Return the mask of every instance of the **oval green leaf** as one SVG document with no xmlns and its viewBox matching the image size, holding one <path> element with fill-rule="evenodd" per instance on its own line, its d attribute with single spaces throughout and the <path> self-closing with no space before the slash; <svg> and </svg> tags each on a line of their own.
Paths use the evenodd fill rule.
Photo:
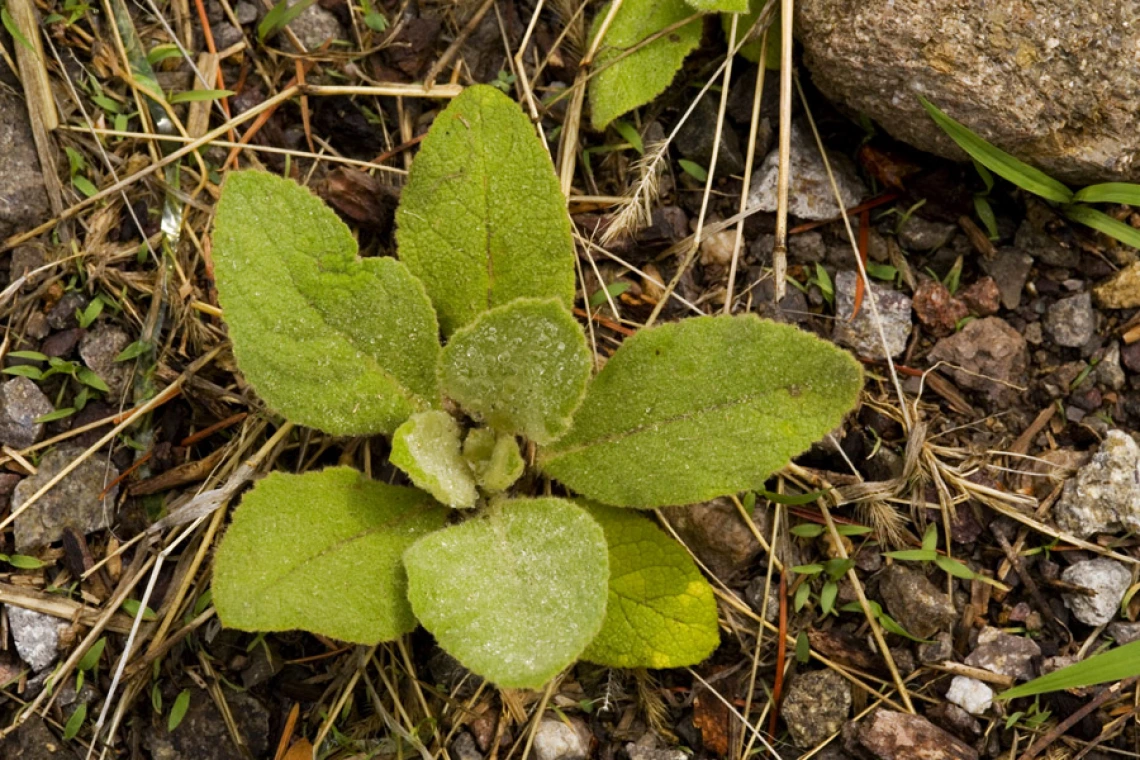
<svg viewBox="0 0 1140 760">
<path fill-rule="evenodd" d="M 391 463 L 405 472 L 416 486 L 431 493 L 438 501 L 454 508 L 473 508 L 479 498 L 471 468 L 461 452 L 461 432 L 458 424 L 448 412 L 440 410 L 429 410 L 412 416 L 396 430 L 393 436 L 390 457 Z"/>
<path fill-rule="evenodd" d="M 710 655 L 719 643 L 719 636 L 716 601 L 712 589 L 684 548 L 643 515 L 625 510 L 590 505 L 586 508 L 603 529 L 609 549 L 610 575 L 606 615 L 600 632 L 583 654 L 582 659 L 606 666 L 626 668 L 671 668 L 697 664 Z"/>
<path fill-rule="evenodd" d="M 544 471 L 578 493 L 611 506 L 646 508 L 698 502 L 742 491 L 762 489 L 766 478 L 836 426 L 857 401 L 862 381 L 861 367 L 848 353 L 799 329 L 746 315 L 692 318 L 642 331 L 625 341 L 592 383 L 567 435 L 539 453 L 538 463 Z"/>
<path fill-rule="evenodd" d="M 397 211 L 399 257 L 424 284 L 438 314 L 443 331 L 447 336 L 488 309 L 521 297 L 558 298 L 569 308 L 574 296 L 574 248 L 567 208 L 549 156 L 529 120 L 516 103 L 492 86 L 480 85 L 465 89 L 435 120 L 413 165 Z"/>
<path fill-rule="evenodd" d="M 176 698 L 172 706 L 167 725 L 168 732 L 172 732 L 176 730 L 183 720 L 190 706 L 191 691 L 188 689 L 183 689 Z"/>
<path fill-rule="evenodd" d="M 301 629 L 349 642 L 370 644 L 395 638 L 415 628 L 415 620 L 405 596 L 406 579 L 401 560 L 404 551 L 418 538 L 441 527 L 450 513 L 421 491 L 371 481 L 350 467 L 336 467 L 302 475 L 271 473 L 246 494 L 218 550 L 213 575 L 213 601 L 224 625 L 246 631 L 277 631 Z"/>
<path fill-rule="evenodd" d="M 419 539 L 404 555 L 409 581 L 408 596 L 417 617 L 443 648 L 473 672 L 505 688 L 538 688 L 574 661 L 600 630 L 605 612 L 609 573 L 607 547 L 602 529 L 582 508 L 560 498 L 500 501 L 485 518 L 471 520 Z"/>
<path fill-rule="evenodd" d="M 583 331 L 566 308 L 557 300 L 521 299 L 482 314 L 474 322 L 453 335 L 441 356 L 441 380 L 444 393 L 456 401 L 466 410 L 498 430 L 522 434 L 539 443 L 550 443 L 569 429 L 571 417 L 583 399 L 590 372 L 590 355 Z"/>
<path fill-rule="evenodd" d="M 941 129 L 969 155 L 988 169 L 1025 190 L 1051 201 L 1067 203 L 1073 200 L 1073 192 L 1064 184 L 987 142 L 968 128 L 950 117 L 923 97 L 919 96 L 922 106 Z"/>
<path fill-rule="evenodd" d="M 438 405 L 439 395 L 435 370 L 439 351 L 437 321 L 423 287 L 400 262 L 390 258 L 358 258 L 355 239 L 334 212 L 302 186 L 264 172 L 246 171 L 229 174 L 218 207 L 213 249 L 217 287 L 240 370 L 265 402 L 290 420 L 338 435 L 389 434 L 412 413 Z"/>
<path fill-rule="evenodd" d="M 649 102 L 667 88 L 689 53 L 699 45 L 703 22 L 698 18 L 643 45 L 639 44 L 693 15 L 693 10 L 682 0 L 625 0 L 612 21 L 593 64 L 593 73 L 588 92 L 593 127 L 600 131 L 615 119 L 636 108 Z M 594 21 L 591 38 L 596 36 L 610 8 L 608 4 L 600 9 Z"/>
</svg>

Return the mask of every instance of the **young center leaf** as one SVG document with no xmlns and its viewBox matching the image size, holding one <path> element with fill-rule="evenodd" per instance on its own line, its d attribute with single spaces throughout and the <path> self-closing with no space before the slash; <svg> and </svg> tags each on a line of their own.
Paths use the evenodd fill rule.
<svg viewBox="0 0 1140 760">
<path fill-rule="evenodd" d="M 556 298 L 569 307 L 574 297 L 574 249 L 568 212 L 549 156 L 529 120 L 516 103 L 492 86 L 480 85 L 467 88 L 435 120 L 413 165 L 397 211 L 399 257 L 424 282 L 446 336 L 472 321 L 479 313 L 521 297 Z"/>
<path fill-rule="evenodd" d="M 557 300 L 520 299 L 480 315 L 474 322 L 454 334 L 441 355 L 441 379 L 444 393 L 493 428 L 512 433 L 519 433 L 539 443 L 549 443 L 569 429 L 571 416 L 582 400 L 590 374 L 590 355 L 582 329 L 563 305 Z"/>
<path fill-rule="evenodd" d="M 273 472 L 246 494 L 217 552 L 212 585 L 214 603 L 224 626 L 250 631 L 306 630 L 349 642 L 368 644 L 394 639 L 416 627 L 406 596 L 406 577 L 401 559 L 405 550 L 421 536 L 441 528 L 449 512 L 421 491 L 374 482 L 349 467 L 335 467 L 302 475 Z"/>
<path fill-rule="evenodd" d="M 698 502 L 737 492 L 761 489 L 767 477 L 839 424 L 844 414 L 856 404 L 862 377 L 860 366 L 848 353 L 797 328 L 747 316 L 693 318 L 644 330 L 626 340 L 591 384 L 569 432 L 537 456 L 541 469 L 583 496 L 613 506 L 648 508 Z"/>
<path fill-rule="evenodd" d="M 569 501 L 553 498 L 500 501 L 486 517 L 465 522 L 419 539 L 404 555 L 409 580 L 408 595 L 417 617 L 443 648 L 471 670 L 504 688 L 538 688 L 574 661 L 597 634 L 604 618 L 609 574 L 607 547 L 602 529 L 585 511 Z"/>
<path fill-rule="evenodd" d="M 337 215 L 306 189 L 291 181 L 263 172 L 246 171 L 229 173 L 217 211 L 213 243 L 216 282 L 237 361 L 246 379 L 269 406 L 292 421 L 338 435 L 389 434 L 412 413 L 438 405 L 436 367 L 439 351 L 437 320 L 423 287 L 402 263 L 390 258 L 359 258 L 353 236 Z"/>
<path fill-rule="evenodd" d="M 684 548 L 647 518 L 635 512 L 589 504 L 587 510 L 602 527 L 609 547 L 610 575 L 607 608 L 601 631 L 582 655 L 582 659 L 611 667 L 660 669 L 686 666 L 702 662 L 719 644 L 717 608 L 712 589 Z"/>
<path fill-rule="evenodd" d="M 609 27 L 593 66 L 594 73 L 588 91 L 592 124 L 595 129 L 602 130 L 616 118 L 650 101 L 668 87 L 688 54 L 699 45 L 703 22 L 698 18 L 656 38 L 644 45 L 639 44 L 695 13 L 683 0 L 625 0 Z M 594 22 L 591 37 L 597 36 L 610 8 L 608 4 L 599 10 Z"/>
<path fill-rule="evenodd" d="M 525 462 L 520 454 L 517 440 L 513 434 L 496 432 L 488 428 L 475 428 L 469 432 L 463 446 L 463 454 L 474 474 L 478 486 L 488 493 L 499 493 L 511 487 L 524 472 Z"/>
<path fill-rule="evenodd" d="M 454 508 L 470 508 L 475 506 L 478 496 L 471 468 L 461 451 L 461 433 L 458 423 L 447 411 L 431 410 L 413 415 L 396 430 L 393 436 L 390 461 L 406 473 L 416 486 L 429 492 L 439 501 Z"/>
</svg>

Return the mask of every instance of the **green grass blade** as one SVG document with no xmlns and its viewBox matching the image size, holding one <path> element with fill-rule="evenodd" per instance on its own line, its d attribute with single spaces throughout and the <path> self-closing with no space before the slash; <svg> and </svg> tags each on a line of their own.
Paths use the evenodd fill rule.
<svg viewBox="0 0 1140 760">
<path fill-rule="evenodd" d="M 1102 183 L 1083 188 L 1076 193 L 1073 199 L 1074 201 L 1090 203 L 1117 203 L 1140 206 L 1140 184 L 1130 183 Z"/>
<path fill-rule="evenodd" d="M 1049 200 L 1061 203 L 1070 203 L 1074 198 L 1070 189 L 1058 181 L 987 142 L 963 125 L 950 117 L 920 95 L 921 103 L 933 120 L 970 156 L 991 171 L 1027 191 Z"/>
<path fill-rule="evenodd" d="M 998 698 L 1004 700 L 1093 685 L 1140 675 L 1140 641 L 1136 641 L 1094 656 L 1057 671 L 1045 675 L 999 694 Z"/>
<path fill-rule="evenodd" d="M 1125 244 L 1140 249 L 1140 230 L 1119 221 L 1110 216 L 1088 206 L 1080 205 L 1070 205 L 1061 210 L 1067 218 L 1106 234 Z"/>
</svg>

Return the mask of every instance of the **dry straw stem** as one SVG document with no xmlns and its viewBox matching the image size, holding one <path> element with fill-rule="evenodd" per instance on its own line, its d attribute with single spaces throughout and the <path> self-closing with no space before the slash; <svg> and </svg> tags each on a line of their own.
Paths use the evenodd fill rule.
<svg viewBox="0 0 1140 760">
<path fill-rule="evenodd" d="M 752 107 L 745 164 L 738 213 L 743 213 L 747 207 L 756 149 L 757 134 L 760 121 L 760 114 L 766 69 L 764 63 L 767 59 L 768 36 L 765 32 L 761 38 L 761 47 Z M 737 225 L 726 289 L 724 313 L 731 314 L 734 298 L 734 290 L 743 240 L 744 224 L 742 219 Z M 753 28 L 760 27 L 758 22 Z M 768 4 L 774 7 L 774 3 Z"/>
<path fill-rule="evenodd" d="M 847 578 L 852 585 L 881 655 L 886 663 L 899 694 L 908 712 L 913 714 L 916 712 L 911 701 L 909 693 L 888 647 L 877 619 L 870 607 L 860 580 L 853 566 L 847 570 Z M 829 509 L 822 498 L 818 503 L 834 546 L 841 559 L 849 559 L 842 539 L 837 530 Z"/>
<path fill-rule="evenodd" d="M 795 84 L 828 176 L 829 183 L 841 214 L 859 274 L 865 286 L 865 294 L 887 363 L 889 372 L 898 400 L 903 419 L 903 428 L 909 432 L 914 426 L 911 411 L 902 388 L 894 362 L 888 349 L 882 320 L 873 291 L 869 286 L 869 279 L 858 249 L 858 245 L 826 152 L 824 148 L 812 114 L 797 78 Z M 782 281 L 781 273 L 777 271 L 777 294 Z M 785 56 L 791 55 L 787 45 L 783 51 Z M 781 154 L 781 168 L 784 164 L 784 156 Z M 783 108 L 783 89 L 781 95 L 781 107 Z M 780 240 L 777 226 L 777 245 Z M 789 6 L 792 0 L 783 0 Z M 790 23 L 785 16 L 785 23 Z M 777 295 L 777 301 L 781 296 Z"/>
<path fill-rule="evenodd" d="M 773 248 L 774 300 L 778 304 L 786 292 L 786 256 L 787 234 L 788 192 L 790 165 L 791 111 L 792 97 L 792 67 L 794 0 L 781 0 L 780 126 L 778 147 L 779 159 L 777 181 L 777 214 Z M 841 199 L 838 207 L 844 208 Z"/>
<path fill-rule="evenodd" d="M 80 212 L 131 185 L 141 179 L 211 143 L 230 130 L 299 95 L 325 96 L 348 95 L 368 95 L 402 97 L 448 98 L 455 97 L 463 88 L 457 85 L 439 85 L 427 90 L 418 85 L 402 85 L 393 84 L 378 86 L 336 86 L 294 85 L 285 89 L 254 107 L 234 117 L 227 122 L 129 176 L 118 181 L 95 194 L 76 203 L 54 218 L 26 232 L 10 237 L 0 245 L 0 252 L 9 250 L 50 230 L 62 221 L 77 216 Z"/>
</svg>

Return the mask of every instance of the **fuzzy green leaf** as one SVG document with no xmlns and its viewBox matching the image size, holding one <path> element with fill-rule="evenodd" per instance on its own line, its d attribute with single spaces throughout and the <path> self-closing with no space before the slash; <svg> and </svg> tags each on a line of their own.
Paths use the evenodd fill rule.
<svg viewBox="0 0 1140 760">
<path fill-rule="evenodd" d="M 439 351 L 437 321 L 423 287 L 400 262 L 390 258 L 358 258 L 355 239 L 334 212 L 302 186 L 267 173 L 247 171 L 229 174 L 218 206 L 213 252 L 219 294 L 240 370 L 265 402 L 290 420 L 338 435 L 390 433 L 412 413 L 438 405 L 436 367 Z"/>
<path fill-rule="evenodd" d="M 459 425 L 447 411 L 431 410 L 413 415 L 394 432 L 389 461 L 406 473 L 416 486 L 431 493 L 438 501 L 454 508 L 470 508 L 475 506 L 478 498 L 475 481 L 468 463 L 461 453 L 461 433 Z"/>
<path fill-rule="evenodd" d="M 998 699 L 1005 700 L 1094 685 L 1111 681 L 1120 681 L 1140 674 L 1140 640 L 1101 653 L 998 694 Z"/>
<path fill-rule="evenodd" d="M 463 448 L 463 455 L 474 472 L 476 481 L 479 487 L 490 493 L 497 493 L 507 490 L 523 473 L 526 464 L 519 451 L 518 443 L 513 434 L 498 433 L 488 428 L 476 428 L 469 432 Z"/>
<path fill-rule="evenodd" d="M 582 329 L 567 310 L 556 300 L 520 299 L 480 315 L 473 323 L 455 333 L 442 353 L 440 373 L 444 392 L 466 410 L 496 429 L 524 435 L 539 443 L 552 442 L 569 428 L 572 415 L 582 400 L 590 374 L 590 355 Z"/>
<path fill-rule="evenodd" d="M 470 86 L 436 118 L 414 162 L 397 211 L 399 256 L 423 283 L 436 308 L 444 334 L 449 335 L 486 310 L 521 297 L 558 298 L 569 308 L 574 296 L 574 249 L 568 213 L 550 158 L 529 120 L 516 103 L 492 86 Z"/>
<path fill-rule="evenodd" d="M 686 0 L 686 3 L 694 10 L 704 13 L 711 13 L 715 12 L 728 13 L 747 13 L 749 10 L 749 0 Z"/>
<path fill-rule="evenodd" d="M 545 472 L 586 497 L 614 506 L 646 508 L 698 502 L 737 492 L 762 489 L 767 477 L 839 424 L 844 414 L 855 405 L 862 384 L 861 368 L 849 354 L 799 329 L 749 316 L 699 317 L 644 330 L 625 341 L 592 383 L 567 435 L 539 453 L 538 463 Z"/>
<path fill-rule="evenodd" d="M 217 552 L 212 587 L 214 604 L 224 625 L 248 631 L 306 630 L 345 641 L 368 644 L 393 639 L 415 628 L 415 619 L 405 596 L 406 578 L 401 559 L 405 550 L 418 538 L 441 527 L 449 513 L 421 491 L 371 481 L 349 467 L 336 467 L 302 475 L 271 473 L 246 494 Z"/>
<path fill-rule="evenodd" d="M 600 131 L 616 118 L 650 101 L 668 87 L 688 54 L 699 45 L 703 23 L 696 19 L 650 42 L 627 56 L 623 53 L 670 26 L 693 15 L 692 9 L 682 0 L 625 0 L 609 27 L 593 66 L 595 72 L 588 90 L 592 125 Z M 590 37 L 595 37 L 610 8 L 608 4 L 598 11 Z"/>
<path fill-rule="evenodd" d="M 512 688 L 538 688 L 574 661 L 597 634 L 604 618 L 609 567 L 605 538 L 601 528 L 582 508 L 559 498 L 500 501 L 485 518 L 471 520 L 419 539 L 404 555 L 409 581 L 408 596 L 417 617 L 440 645 L 469 669 L 500 686 Z"/>
<path fill-rule="evenodd" d="M 696 664 L 705 659 L 719 644 L 717 608 L 713 591 L 688 554 L 680 545 L 644 516 L 625 510 L 589 505 L 589 513 L 603 528 L 609 549 L 610 575 L 606 616 L 601 631 L 583 654 L 582 659 L 611 667 L 634 668 L 672 668 Z"/>
</svg>

